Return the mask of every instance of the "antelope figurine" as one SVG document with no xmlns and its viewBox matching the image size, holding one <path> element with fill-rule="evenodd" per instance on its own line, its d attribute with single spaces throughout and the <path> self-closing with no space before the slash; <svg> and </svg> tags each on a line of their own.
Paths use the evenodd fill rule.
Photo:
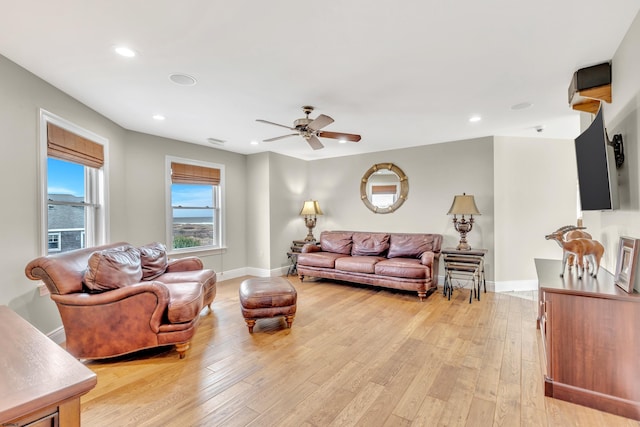
<svg viewBox="0 0 640 427">
<path fill-rule="evenodd" d="M 576 227 L 572 230 L 567 232 L 564 237 L 564 240 L 568 241 L 580 238 L 592 239 L 592 236 L 590 234 L 582 230 L 587 227 Z M 583 269 L 583 265 L 582 261 L 577 261 L 573 255 L 569 255 L 567 263 L 570 271 L 572 266 L 578 262 L 579 267 Z"/>
<path fill-rule="evenodd" d="M 577 238 L 570 240 L 565 240 L 565 234 L 571 231 L 583 229 L 585 227 L 565 226 L 544 237 L 548 240 L 555 240 L 563 250 L 562 270 L 560 276 L 563 277 L 566 264 L 570 256 L 573 255 L 578 273 L 578 278 L 582 279 L 582 273 L 586 270 L 588 274 L 596 277 L 599 270 L 600 262 L 605 249 L 598 241 L 587 238 Z M 584 261 L 588 262 L 589 267 L 591 267 L 591 272 L 589 273 L 589 268 L 584 268 Z"/>
</svg>

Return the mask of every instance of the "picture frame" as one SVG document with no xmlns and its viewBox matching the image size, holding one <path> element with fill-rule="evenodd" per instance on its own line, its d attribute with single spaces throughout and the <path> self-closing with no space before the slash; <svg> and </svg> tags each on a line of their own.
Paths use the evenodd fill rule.
<svg viewBox="0 0 640 427">
<path fill-rule="evenodd" d="M 628 293 L 633 293 L 635 284 L 636 268 L 640 244 L 640 240 L 629 237 L 620 237 L 619 248 L 616 266 L 615 279 L 615 284 L 627 292 Z"/>
</svg>

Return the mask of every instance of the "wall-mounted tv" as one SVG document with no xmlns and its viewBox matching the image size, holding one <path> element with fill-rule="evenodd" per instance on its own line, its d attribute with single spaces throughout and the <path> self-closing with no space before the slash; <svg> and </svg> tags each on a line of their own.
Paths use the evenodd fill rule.
<svg viewBox="0 0 640 427">
<path fill-rule="evenodd" d="M 609 143 L 604 122 L 602 108 L 600 108 L 594 119 L 588 128 L 575 139 L 578 179 L 581 208 L 586 211 L 619 209 L 616 163 L 613 147 Z"/>
</svg>

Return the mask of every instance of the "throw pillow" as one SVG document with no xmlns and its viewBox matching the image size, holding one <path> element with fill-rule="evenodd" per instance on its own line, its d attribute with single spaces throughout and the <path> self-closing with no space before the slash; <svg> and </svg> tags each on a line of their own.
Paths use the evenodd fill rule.
<svg viewBox="0 0 640 427">
<path fill-rule="evenodd" d="M 380 255 L 384 256 L 383 253 L 387 251 L 389 247 L 389 234 L 383 233 L 359 233 L 357 232 L 353 234 L 353 241 L 352 256 L 376 256 Z"/>
<path fill-rule="evenodd" d="M 400 257 L 413 258 L 420 258 L 423 252 L 433 250 L 434 243 L 434 239 L 433 235 L 427 234 L 391 234 L 390 239 L 390 244 L 388 258 Z"/>
<path fill-rule="evenodd" d="M 142 279 L 142 272 L 140 260 L 140 251 L 132 246 L 126 245 L 120 247 L 107 249 L 95 252 L 89 257 L 88 266 L 84 274 L 83 282 L 88 289 L 94 291 L 105 291 L 115 289 L 137 283 Z"/>
<path fill-rule="evenodd" d="M 168 260 L 165 246 L 161 243 L 155 242 L 139 247 L 142 273 L 142 280 L 152 280 L 158 277 L 164 273 L 168 265 Z"/>
<path fill-rule="evenodd" d="M 341 254 L 351 254 L 352 244 L 352 232 L 342 232 L 322 231 L 320 238 L 320 245 L 323 251 Z"/>
</svg>

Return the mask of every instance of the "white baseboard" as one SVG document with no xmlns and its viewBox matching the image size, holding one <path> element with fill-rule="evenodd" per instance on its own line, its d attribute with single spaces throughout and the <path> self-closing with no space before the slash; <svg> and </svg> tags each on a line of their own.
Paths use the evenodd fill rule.
<svg viewBox="0 0 640 427">
<path fill-rule="evenodd" d="M 538 289 L 538 280 L 518 280 L 516 281 L 504 281 L 498 282 L 494 284 L 495 289 L 494 292 L 503 292 L 526 291 L 532 291 Z M 486 287 L 489 288 L 489 286 Z"/>
<path fill-rule="evenodd" d="M 48 337 L 57 344 L 60 345 L 64 342 L 66 341 L 66 337 L 65 333 L 64 328 L 62 325 L 46 335 Z"/>
</svg>

